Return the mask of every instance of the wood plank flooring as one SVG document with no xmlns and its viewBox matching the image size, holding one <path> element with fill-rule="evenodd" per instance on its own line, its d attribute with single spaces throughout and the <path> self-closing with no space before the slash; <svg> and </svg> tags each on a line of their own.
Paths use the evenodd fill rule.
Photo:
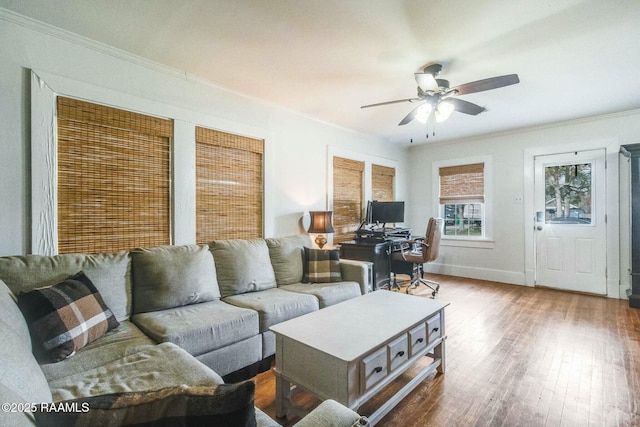
<svg viewBox="0 0 640 427">
<path fill-rule="evenodd" d="M 445 374 L 429 377 L 379 422 L 381 426 L 640 426 L 640 309 L 629 308 L 626 301 L 539 288 L 534 288 L 446 276 L 429 276 L 441 283 L 440 300 L 451 304 L 446 308 L 447 369 Z M 275 380 L 271 370 L 256 377 L 256 406 L 285 426 L 293 425 L 298 419 L 275 419 Z M 370 413 L 391 393 L 412 376 L 411 371 L 358 410 L 363 415 Z M 312 408 L 319 402 L 303 392 L 297 396 L 305 407 Z M 431 296 L 426 287 L 411 292 L 426 297 Z"/>
</svg>

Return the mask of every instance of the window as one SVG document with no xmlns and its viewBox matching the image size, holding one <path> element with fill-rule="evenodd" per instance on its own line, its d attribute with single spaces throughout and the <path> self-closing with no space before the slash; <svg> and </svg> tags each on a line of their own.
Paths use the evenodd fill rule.
<svg viewBox="0 0 640 427">
<path fill-rule="evenodd" d="M 360 225 L 363 211 L 363 184 L 364 162 L 338 157 L 333 157 L 333 219 L 335 232 L 333 239 L 334 244 L 354 239 L 353 238 L 354 233 Z"/>
<path fill-rule="evenodd" d="M 439 167 L 439 197 L 440 213 L 444 220 L 444 235 L 451 237 L 480 238 L 485 237 L 485 230 L 484 163 L 476 163 L 463 165 Z"/>
<path fill-rule="evenodd" d="M 57 149 L 57 171 L 58 253 L 92 253 L 125 250 L 140 246 L 157 246 L 171 243 L 170 209 L 170 153 L 173 124 L 172 120 L 148 116 L 92 103 L 61 97 L 57 97 L 58 144 Z"/>
<path fill-rule="evenodd" d="M 545 223 L 552 224 L 591 224 L 592 200 L 592 163 L 574 164 L 545 167 Z"/>
<path fill-rule="evenodd" d="M 371 165 L 372 185 L 372 200 L 385 201 L 394 201 L 394 188 L 395 168 L 373 164 Z"/>
<path fill-rule="evenodd" d="M 206 243 L 216 239 L 247 238 L 263 238 L 263 164 L 264 140 L 256 139 L 196 126 L 196 238 L 198 243 Z"/>
</svg>

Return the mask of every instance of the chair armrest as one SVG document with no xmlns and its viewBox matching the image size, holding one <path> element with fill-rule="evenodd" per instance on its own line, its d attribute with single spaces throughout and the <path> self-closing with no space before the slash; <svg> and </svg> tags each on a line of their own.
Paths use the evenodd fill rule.
<svg viewBox="0 0 640 427">
<path fill-rule="evenodd" d="M 369 425 L 365 417 L 362 417 L 364 424 L 355 424 L 361 417 L 357 413 L 337 402 L 333 400 L 329 399 L 324 401 L 317 407 L 296 424 L 296 427 L 325 427 L 329 426 L 336 427 L 352 427 L 354 424 L 364 426 Z"/>
<path fill-rule="evenodd" d="M 371 284 L 369 281 L 369 266 L 371 263 L 367 261 L 363 261 L 346 259 L 340 259 L 340 264 L 342 280 L 347 281 L 352 281 L 356 282 L 360 285 L 361 293 L 363 295 L 371 291 Z"/>
</svg>

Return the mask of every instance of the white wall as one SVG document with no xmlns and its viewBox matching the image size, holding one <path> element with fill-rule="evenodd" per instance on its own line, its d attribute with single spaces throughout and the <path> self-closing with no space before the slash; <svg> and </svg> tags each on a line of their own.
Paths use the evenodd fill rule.
<svg viewBox="0 0 640 427">
<path fill-rule="evenodd" d="M 533 213 L 528 211 L 531 188 L 525 188 L 525 172 L 532 169 L 532 165 L 525 165 L 526 153 L 540 151 L 559 152 L 566 148 L 571 150 L 598 145 L 616 146 L 640 141 L 640 112 L 636 111 L 596 118 L 568 122 L 444 143 L 433 143 L 410 147 L 410 161 L 409 192 L 412 196 L 408 221 L 415 231 L 424 229 L 429 216 L 437 214 L 437 207 L 432 188 L 432 162 L 475 156 L 490 155 L 492 159 L 493 173 L 493 242 L 481 248 L 442 246 L 439 261 L 431 270 L 443 273 L 502 282 L 531 285 L 527 268 L 526 231 L 530 225 L 533 231 Z M 609 297 L 625 296 L 623 290 L 628 287 L 627 260 L 619 257 L 629 257 L 626 248 L 628 241 L 619 237 L 629 235 L 627 191 L 622 178 L 620 217 L 609 218 L 609 223 L 620 224 L 619 234 L 608 236 L 608 252 L 616 257 L 608 261 L 609 277 L 614 283 L 609 285 Z M 608 197 L 614 197 L 618 189 L 617 162 L 617 149 L 607 151 L 608 168 L 615 167 L 612 182 L 608 182 Z M 520 196 L 525 197 L 522 202 L 516 200 Z"/>
<path fill-rule="evenodd" d="M 267 147 L 265 158 L 265 236 L 280 236 L 300 232 L 299 219 L 304 211 L 327 208 L 327 147 L 332 146 L 398 161 L 403 170 L 407 152 L 380 140 L 309 119 L 276 106 L 232 93 L 182 73 L 19 16 L 0 9 L 0 195 L 0 256 L 28 253 L 32 251 L 32 169 L 31 94 L 45 89 L 31 86 L 31 70 L 36 73 L 52 92 L 82 97 L 120 107 L 177 119 L 182 122 L 180 135 L 189 135 L 189 126 L 197 124 L 265 139 Z M 183 229 L 190 230 L 193 222 L 190 216 L 192 188 L 185 188 L 182 204 L 175 204 L 187 224 Z M 192 150 L 180 145 L 184 139 L 176 138 L 174 151 L 181 156 L 175 175 L 194 173 L 183 160 Z M 52 131 L 55 127 L 50 123 L 35 123 L 35 140 Z M 398 198 L 406 196 L 405 183 L 400 176 L 397 183 Z M 181 185 L 188 185 L 190 179 L 183 179 Z"/>
</svg>

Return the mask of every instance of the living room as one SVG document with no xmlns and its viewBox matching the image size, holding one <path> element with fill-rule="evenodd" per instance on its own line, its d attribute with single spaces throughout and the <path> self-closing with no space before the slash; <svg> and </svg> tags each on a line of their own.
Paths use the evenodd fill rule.
<svg viewBox="0 0 640 427">
<path fill-rule="evenodd" d="M 469 44 L 459 51 L 430 53 L 425 47 L 421 58 L 410 57 L 410 66 L 390 80 L 387 75 L 363 92 L 349 92 L 354 105 L 334 105 L 335 115 L 357 115 L 360 121 L 386 125 L 384 132 L 372 134 L 333 124 L 327 119 L 317 119 L 310 111 L 327 101 L 319 95 L 303 114 L 285 102 L 264 100 L 250 91 L 231 90 L 198 74 L 210 65 L 196 57 L 183 57 L 184 67 L 162 64 L 161 60 L 145 58 L 144 52 L 133 53 L 85 35 L 92 23 L 75 22 L 77 32 L 63 26 L 66 18 L 72 21 L 72 7 L 84 10 L 81 4 L 53 5 L 58 25 L 48 22 L 46 8 L 38 2 L 0 2 L 0 86 L 0 139 L 2 176 L 0 218 L 0 257 L 42 252 L 37 248 L 50 248 L 40 232 L 51 233 L 45 201 L 34 201 L 33 183 L 47 178 L 40 168 L 47 157 L 38 159 L 38 144 L 47 144 L 54 133 L 52 99 L 56 93 L 173 120 L 182 124 L 173 144 L 173 245 L 195 243 L 194 203 L 195 183 L 190 174 L 193 144 L 188 140 L 194 126 L 203 126 L 265 140 L 263 237 L 281 237 L 303 232 L 300 219 L 307 211 L 332 209 L 330 156 L 337 155 L 371 163 L 382 162 L 396 168 L 395 198 L 406 202 L 406 226 L 421 234 L 429 217 L 439 215 L 434 175 L 436 166 L 447 162 L 490 157 L 487 203 L 492 204 L 483 241 L 452 240 L 443 243 L 439 260 L 430 269 L 436 273 L 508 284 L 533 286 L 535 282 L 534 158 L 539 155 L 604 148 L 609 166 L 606 171 L 607 217 L 606 240 L 608 272 L 604 294 L 612 299 L 625 298 L 630 287 L 629 208 L 626 162 L 618 153 L 620 146 L 640 142 L 639 82 L 622 78 L 640 65 L 636 44 L 640 37 L 635 27 L 640 9 L 630 1 L 597 6 L 586 2 L 575 2 L 546 16 L 539 9 L 520 22 L 513 20 L 511 31 L 485 37 L 497 43 L 473 53 Z M 480 94 L 474 99 L 489 110 L 475 117 L 453 118 L 435 126 L 427 140 L 425 129 L 412 122 L 409 132 L 396 124 L 410 109 L 409 104 L 371 112 L 358 108 L 364 104 L 411 96 L 416 89 L 412 74 L 434 59 L 445 63 L 442 75 L 456 84 L 499 74 L 519 73 L 521 84 Z M 574 98 L 589 107 L 587 113 L 536 116 L 543 108 L 522 96 L 521 87 L 557 104 L 564 98 Z M 563 92 L 554 82 L 590 77 L 590 84 L 580 92 Z M 537 53 L 549 50 L 554 56 L 552 62 L 524 64 L 523 48 Z M 457 2 L 446 17 L 461 27 L 474 21 Z M 277 72 L 287 76 L 285 53 L 275 51 L 263 56 L 277 66 Z M 564 50 L 574 66 L 588 76 L 558 74 L 565 68 L 558 51 Z M 557 30 L 558 46 L 531 29 L 537 23 L 546 31 Z M 261 69 L 255 68 L 255 80 L 239 83 L 246 87 L 277 85 L 261 81 Z M 564 19 L 574 13 L 580 17 L 569 29 L 559 30 Z M 210 50 L 229 49 L 222 34 Z M 402 62 L 402 50 L 378 62 Z M 310 57 L 317 63 L 331 53 L 316 51 Z M 477 19 L 487 28 L 496 22 L 485 15 Z M 509 121 L 529 117 L 527 124 L 515 128 Z M 535 78 L 547 79 L 550 88 L 530 83 Z M 621 100 L 619 104 L 600 109 L 609 98 Z M 243 42 L 259 46 L 259 34 Z M 313 14 L 301 22 L 323 21 Z M 603 41 L 594 45 L 591 31 Z M 365 200 L 370 198 L 370 188 L 365 188 Z M 226 62 L 212 53 L 213 61 Z M 309 87 L 299 86 L 296 91 L 305 92 Z M 298 31 L 310 30 L 300 23 Z M 458 127 L 467 134 L 454 133 Z"/>
</svg>

